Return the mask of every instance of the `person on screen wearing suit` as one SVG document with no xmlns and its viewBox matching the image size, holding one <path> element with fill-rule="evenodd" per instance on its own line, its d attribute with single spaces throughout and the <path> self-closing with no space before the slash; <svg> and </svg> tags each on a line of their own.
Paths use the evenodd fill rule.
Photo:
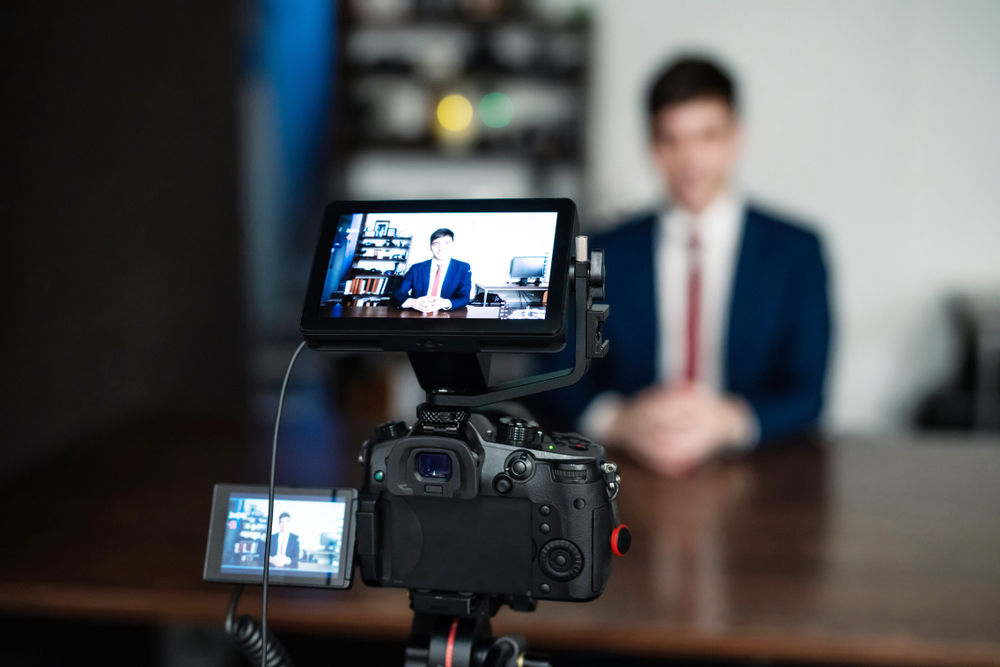
<svg viewBox="0 0 1000 667">
<path fill-rule="evenodd" d="M 405 274 L 398 289 L 393 293 L 393 300 L 399 307 L 416 309 L 424 313 L 431 313 L 441 310 L 451 310 L 467 306 L 471 297 L 471 264 L 451 258 L 454 234 L 450 229 L 442 228 L 433 232 L 430 238 L 430 248 L 433 255 L 432 259 L 414 264 Z"/>
<path fill-rule="evenodd" d="M 741 129 L 733 80 L 716 64 L 701 57 L 686 57 L 671 63 L 649 89 L 648 112 L 653 159 L 669 193 L 671 205 L 638 216 L 591 240 L 591 247 L 605 249 L 607 302 L 612 306 L 604 331 L 611 344 L 608 358 L 595 362 L 581 383 L 552 395 L 550 417 L 562 427 L 575 427 L 601 443 L 627 450 L 635 459 L 663 475 L 680 475 L 724 452 L 747 451 L 814 427 L 821 413 L 831 328 L 826 272 L 820 240 L 812 231 L 748 202 L 732 182 L 741 143 Z"/>
<path fill-rule="evenodd" d="M 271 535 L 270 562 L 272 567 L 294 569 L 298 567 L 300 552 L 299 538 L 296 534 L 289 532 L 291 519 L 289 512 L 282 512 L 279 516 L 279 531 Z"/>
</svg>

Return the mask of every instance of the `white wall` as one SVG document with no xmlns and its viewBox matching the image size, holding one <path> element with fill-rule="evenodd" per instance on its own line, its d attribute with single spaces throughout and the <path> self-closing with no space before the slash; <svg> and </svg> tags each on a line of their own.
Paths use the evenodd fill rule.
<svg viewBox="0 0 1000 667">
<path fill-rule="evenodd" d="M 1000 291 L 1000 2 L 838 1 L 834 2 L 606 0 L 594 3 L 596 39 L 588 142 L 588 218 L 609 220 L 654 200 L 660 192 L 645 145 L 644 95 L 649 78 L 671 55 L 688 48 L 711 52 L 730 65 L 739 79 L 749 138 L 741 179 L 752 196 L 815 224 L 827 242 L 838 319 L 828 421 L 835 430 L 882 430 L 905 426 L 919 398 L 945 376 L 955 350 L 941 304 L 954 291 Z"/>
</svg>

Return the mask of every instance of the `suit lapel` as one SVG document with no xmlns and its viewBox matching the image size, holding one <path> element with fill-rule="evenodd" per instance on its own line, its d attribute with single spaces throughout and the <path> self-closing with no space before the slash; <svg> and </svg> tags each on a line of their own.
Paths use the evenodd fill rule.
<svg viewBox="0 0 1000 667">
<path fill-rule="evenodd" d="M 760 220 L 750 208 L 746 207 L 743 214 L 743 226 L 738 259 L 731 290 L 728 329 L 727 333 L 724 383 L 727 390 L 735 390 L 734 383 L 738 386 L 742 357 L 756 346 L 752 336 L 757 329 L 755 324 L 762 291 L 763 277 L 767 270 L 767 244 Z"/>
</svg>

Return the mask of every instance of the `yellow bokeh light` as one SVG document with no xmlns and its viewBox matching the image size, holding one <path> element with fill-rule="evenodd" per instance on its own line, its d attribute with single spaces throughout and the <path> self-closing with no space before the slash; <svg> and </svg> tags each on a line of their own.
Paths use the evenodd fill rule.
<svg viewBox="0 0 1000 667">
<path fill-rule="evenodd" d="M 452 94 L 442 98 L 437 107 L 437 119 L 444 129 L 454 132 L 460 132 L 466 129 L 472 121 L 474 114 L 473 106 L 467 98 L 459 94 Z"/>
</svg>

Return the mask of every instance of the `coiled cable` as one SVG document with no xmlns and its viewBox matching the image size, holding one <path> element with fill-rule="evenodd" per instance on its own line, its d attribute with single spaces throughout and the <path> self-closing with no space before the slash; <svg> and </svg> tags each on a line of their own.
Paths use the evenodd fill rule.
<svg viewBox="0 0 1000 667">
<path fill-rule="evenodd" d="M 291 660 L 283 646 L 272 633 L 268 633 L 266 660 L 262 664 L 260 658 L 264 643 L 262 625 L 249 615 L 236 616 L 236 611 L 243 589 L 243 585 L 236 585 L 230 599 L 225 622 L 225 632 L 228 639 L 253 665 L 260 667 L 293 667 Z"/>
</svg>

